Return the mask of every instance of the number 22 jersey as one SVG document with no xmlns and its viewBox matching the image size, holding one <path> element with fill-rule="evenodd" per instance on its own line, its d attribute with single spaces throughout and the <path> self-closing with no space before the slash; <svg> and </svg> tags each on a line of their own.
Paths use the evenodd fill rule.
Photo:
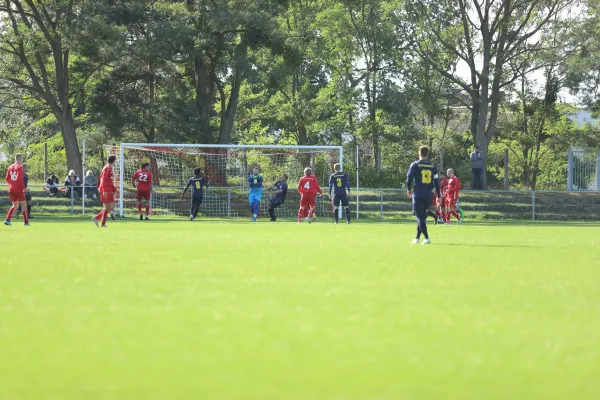
<svg viewBox="0 0 600 400">
<path fill-rule="evenodd" d="M 133 175 L 132 181 L 137 181 L 137 188 L 138 192 L 147 192 L 151 190 L 152 184 L 152 174 L 149 170 L 140 169 Z"/>
</svg>

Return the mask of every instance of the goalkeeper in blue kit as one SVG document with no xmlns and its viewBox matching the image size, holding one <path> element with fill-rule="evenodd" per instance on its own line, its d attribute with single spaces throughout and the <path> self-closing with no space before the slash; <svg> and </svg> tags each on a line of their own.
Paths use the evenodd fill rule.
<svg viewBox="0 0 600 400">
<path fill-rule="evenodd" d="M 250 208 L 252 215 L 252 222 L 256 222 L 258 215 L 260 207 L 260 202 L 262 198 L 263 186 L 263 178 L 260 174 L 260 167 L 255 167 L 252 174 L 248 177 L 249 193 L 249 202 Z"/>
</svg>

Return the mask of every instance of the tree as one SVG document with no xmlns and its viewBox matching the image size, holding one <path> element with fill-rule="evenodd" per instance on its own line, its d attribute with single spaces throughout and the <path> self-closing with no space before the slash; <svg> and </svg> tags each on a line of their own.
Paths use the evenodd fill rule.
<svg viewBox="0 0 600 400">
<path fill-rule="evenodd" d="M 528 1 L 508 0 L 419 0 L 409 3 L 407 10 L 413 22 L 409 31 L 413 38 L 416 51 L 423 60 L 465 91 L 470 96 L 470 129 L 474 143 L 480 146 L 486 162 L 489 144 L 497 132 L 497 123 L 503 90 L 524 75 L 543 66 L 537 65 L 532 66 L 531 59 L 544 49 L 538 35 L 573 3 L 568 0 L 532 0 Z M 468 72 L 468 78 L 463 78 L 456 66 L 448 71 L 446 67 L 448 54 L 458 57 Z"/>
<path fill-rule="evenodd" d="M 109 21 L 125 33 L 112 42 L 113 51 L 116 56 L 111 63 L 111 68 L 95 84 L 90 94 L 90 122 L 102 125 L 111 136 L 120 138 L 127 137 L 152 144 L 156 141 L 175 141 L 179 142 L 197 139 L 198 130 L 198 120 L 195 116 L 194 103 L 191 98 L 186 98 L 185 93 L 190 89 L 185 85 L 181 57 L 182 38 L 188 37 L 194 32 L 182 15 L 182 3 L 168 3 L 153 1 L 123 1 L 111 5 L 105 12 L 110 17 Z"/>
<path fill-rule="evenodd" d="M 315 26 L 315 20 L 323 5 L 322 0 L 290 0 L 285 11 L 279 17 L 279 30 L 281 37 L 285 42 L 285 51 L 281 54 L 274 54 L 268 47 L 253 52 L 251 57 L 258 74 L 248 83 L 259 90 L 264 90 L 265 98 L 263 105 L 263 120 L 270 130 L 275 132 L 280 140 L 288 140 L 299 145 L 317 144 L 319 131 L 318 121 L 327 119 L 328 113 L 319 108 L 319 94 L 328 84 L 328 71 L 319 58 L 319 46 L 324 45 Z"/>
<path fill-rule="evenodd" d="M 200 122 L 200 143 L 231 143 L 231 134 L 237 111 L 241 87 L 251 67 L 248 56 L 248 50 L 265 47 L 277 53 L 284 52 L 284 46 L 276 31 L 277 25 L 276 17 L 282 10 L 282 6 L 277 2 L 265 0 L 258 1 L 250 0 L 231 0 L 218 2 L 201 0 L 187 0 L 190 24 L 194 29 L 194 33 L 184 45 L 184 50 L 187 55 L 188 66 L 187 75 L 192 84 L 196 109 Z M 215 132 L 211 123 L 214 118 L 219 132 Z"/>
<path fill-rule="evenodd" d="M 66 150 L 68 167 L 77 170 L 81 169 L 81 155 L 77 141 L 76 126 L 73 114 L 73 103 L 75 94 L 79 88 L 73 86 L 73 73 L 74 62 L 70 44 L 65 33 L 72 27 L 76 17 L 76 6 L 74 0 L 59 0 L 52 2 L 44 2 L 29 0 L 6 0 L 0 8 L 0 75 L 0 88 L 5 94 L 37 103 L 50 110 L 58 124 Z M 80 82 L 85 82 L 95 69 L 82 71 Z"/>
<path fill-rule="evenodd" d="M 571 57 L 564 66 L 563 70 L 566 75 L 566 86 L 570 88 L 572 93 L 578 96 L 583 104 L 590 108 L 590 110 L 596 113 L 600 113 L 600 0 L 587 0 L 585 10 L 587 13 L 587 18 L 573 30 L 573 39 L 579 41 L 580 45 L 579 51 Z"/>
</svg>

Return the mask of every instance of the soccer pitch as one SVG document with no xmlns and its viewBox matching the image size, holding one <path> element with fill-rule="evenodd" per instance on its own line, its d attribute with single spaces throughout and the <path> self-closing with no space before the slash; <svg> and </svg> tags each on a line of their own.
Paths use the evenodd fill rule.
<svg viewBox="0 0 600 400">
<path fill-rule="evenodd" d="M 109 222 L 109 229 L 97 229 L 88 218 L 35 219 L 27 229 L 18 221 L 0 230 L 0 400 L 132 400 L 208 399 L 273 400 L 478 399 L 600 399 L 600 224 L 548 223 L 466 223 L 462 226 L 430 226 L 431 246 L 411 245 L 416 224 L 371 222 L 335 225 L 321 218 L 313 225 L 285 222 L 252 224 L 244 221 L 124 220 Z"/>
</svg>

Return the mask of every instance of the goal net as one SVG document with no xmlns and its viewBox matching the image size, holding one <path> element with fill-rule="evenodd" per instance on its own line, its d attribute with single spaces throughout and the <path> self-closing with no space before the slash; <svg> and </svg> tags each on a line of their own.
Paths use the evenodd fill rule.
<svg viewBox="0 0 600 400">
<path fill-rule="evenodd" d="M 181 199 L 183 190 L 196 167 L 202 168 L 205 177 L 211 182 L 211 186 L 204 190 L 204 199 L 200 211 L 204 216 L 223 218 L 250 217 L 251 213 L 248 201 L 249 190 L 247 180 L 254 167 L 260 167 L 265 186 L 260 207 L 262 217 L 267 215 L 268 200 L 274 196 L 273 191 L 265 189 L 273 184 L 285 173 L 288 177 L 288 193 L 285 203 L 276 210 L 277 217 L 296 217 L 299 204 L 299 195 L 296 189 L 298 181 L 303 174 L 304 168 L 311 167 L 325 193 L 334 164 L 343 162 L 343 151 L 341 146 L 263 146 L 241 145 L 198 145 L 182 144 L 178 145 L 126 143 L 119 146 L 105 146 L 106 155 L 117 155 L 115 175 L 116 185 L 119 189 L 119 200 L 117 207 L 121 216 L 137 214 L 136 190 L 131 183 L 132 177 L 142 163 L 149 162 L 153 178 L 153 188 L 150 202 L 153 215 L 170 215 L 189 216 L 191 203 L 191 187 Z M 332 216 L 333 208 L 330 201 L 325 197 L 317 199 L 317 216 Z"/>
<path fill-rule="evenodd" d="M 568 152 L 568 191 L 596 191 L 600 190 L 600 149 L 570 148 Z"/>
</svg>

